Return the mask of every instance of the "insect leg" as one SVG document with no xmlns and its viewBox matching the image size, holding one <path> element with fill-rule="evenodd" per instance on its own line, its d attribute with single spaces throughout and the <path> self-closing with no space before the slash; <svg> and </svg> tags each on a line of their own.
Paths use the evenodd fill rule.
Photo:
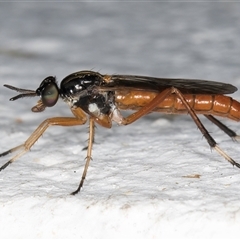
<svg viewBox="0 0 240 240">
<path fill-rule="evenodd" d="M 80 181 L 79 185 L 76 191 L 72 192 L 71 195 L 75 195 L 76 194 L 80 191 L 82 187 L 87 174 L 87 171 L 90 163 L 91 157 L 92 149 L 94 138 L 94 128 L 95 124 L 94 123 L 94 119 L 90 117 L 89 122 L 89 137 L 87 150 L 87 154 L 86 161 L 84 169 L 81 180 Z"/>
<path fill-rule="evenodd" d="M 184 96 L 178 89 L 173 87 L 172 89 L 175 94 L 177 95 L 184 105 L 188 111 L 190 115 L 196 124 L 203 135 L 206 139 L 210 146 L 211 147 L 213 148 L 228 161 L 234 166 L 236 166 L 239 168 L 240 168 L 240 164 L 236 162 L 229 156 L 218 146 L 216 142 L 209 133 L 201 122 L 199 118 L 197 116 L 195 112 L 187 102 Z"/>
<path fill-rule="evenodd" d="M 217 119 L 211 115 L 204 115 L 204 116 L 217 126 L 230 137 L 235 140 L 238 138 L 239 138 L 239 137 L 236 132 L 235 132 L 222 123 Z"/>
<path fill-rule="evenodd" d="M 160 103 L 171 94 L 172 94 L 172 89 L 170 88 L 168 88 L 158 94 L 155 98 L 139 110 L 130 115 L 129 116 L 122 119 L 121 124 L 126 125 L 130 124 L 143 116 L 147 115 L 147 114 L 155 109 L 159 103 Z"/>
<path fill-rule="evenodd" d="M 38 127 L 30 136 L 25 142 L 25 143 L 20 145 L 0 154 L 0 158 L 1 157 L 13 152 L 20 151 L 19 153 L 18 153 L 7 162 L 1 167 L 0 168 L 0 172 L 4 169 L 10 164 L 29 151 L 34 144 L 41 136 L 46 130 L 49 126 L 55 125 L 62 126 L 68 126 L 83 125 L 87 120 L 86 116 L 78 110 L 72 113 L 77 116 L 77 111 L 78 113 L 78 117 L 80 118 L 66 117 L 56 117 L 47 119 L 41 123 Z"/>
</svg>

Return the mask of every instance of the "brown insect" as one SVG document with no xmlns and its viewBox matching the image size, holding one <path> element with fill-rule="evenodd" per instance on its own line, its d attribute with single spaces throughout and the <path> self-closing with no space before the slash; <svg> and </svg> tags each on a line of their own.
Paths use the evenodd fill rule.
<svg viewBox="0 0 240 240">
<path fill-rule="evenodd" d="M 189 79 L 173 79 L 128 75 L 101 75 L 100 73 L 91 71 L 82 71 L 73 73 L 63 79 L 59 87 L 54 76 L 50 76 L 44 79 L 36 91 L 18 88 L 8 85 L 3 85 L 12 90 L 19 92 L 20 94 L 10 99 L 12 101 L 25 97 L 30 97 L 39 96 L 40 98 L 36 106 L 32 108 L 32 112 L 43 112 L 45 108 L 54 106 L 58 100 L 59 96 L 69 105 L 74 117 L 55 117 L 44 120 L 24 143 L 0 154 L 1 157 L 14 152 L 18 153 L 14 156 L 1 167 L 0 171 L 4 169 L 11 163 L 30 150 L 30 149 L 48 127 L 53 125 L 68 126 L 82 125 L 86 123 L 89 117 L 89 136 L 86 161 L 83 173 L 78 188 L 72 194 L 78 193 L 82 188 L 90 161 L 94 137 L 94 127 L 95 123 L 107 128 L 111 128 L 113 121 L 121 125 L 127 125 L 152 112 L 161 112 L 171 114 L 189 114 L 200 130 L 210 146 L 232 164 L 240 168 L 240 164 L 236 162 L 220 148 L 198 118 L 197 114 L 202 114 L 232 138 L 238 138 L 237 134 L 219 121 L 212 115 L 229 118 L 236 121 L 240 121 L 240 103 L 232 98 L 224 95 L 234 93 L 238 89 L 230 84 L 203 80 Z M 123 117 L 120 110 L 132 110 L 135 112 L 126 117 Z"/>
</svg>

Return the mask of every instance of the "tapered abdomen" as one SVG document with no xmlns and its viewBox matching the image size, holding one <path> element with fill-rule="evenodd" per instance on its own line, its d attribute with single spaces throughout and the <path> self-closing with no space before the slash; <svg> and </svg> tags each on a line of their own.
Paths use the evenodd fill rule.
<svg viewBox="0 0 240 240">
<path fill-rule="evenodd" d="M 240 121 L 240 103 L 230 97 L 222 95 L 218 95 L 192 94 L 184 94 L 184 96 L 189 105 L 194 109 L 197 114 L 202 114 L 213 115 L 217 116 L 226 117 L 236 121 Z M 122 90 L 124 91 L 115 91 L 115 101 L 118 108 L 123 110 L 127 110 L 131 109 L 133 110 L 137 110 L 143 107 L 148 103 L 155 98 L 158 92 L 128 91 Z M 172 94 L 165 99 L 165 100 L 158 104 L 154 111 L 155 112 L 162 112 L 172 114 L 182 114 L 187 113 L 186 108 L 180 99 L 174 94 Z"/>
</svg>

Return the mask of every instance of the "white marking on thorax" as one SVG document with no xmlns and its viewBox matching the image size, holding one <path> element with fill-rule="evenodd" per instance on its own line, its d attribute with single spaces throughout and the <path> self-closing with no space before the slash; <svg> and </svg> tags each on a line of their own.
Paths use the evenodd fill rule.
<svg viewBox="0 0 240 240">
<path fill-rule="evenodd" d="M 112 106 L 111 119 L 120 125 L 122 124 L 123 117 L 118 109 L 114 106 L 113 108 Z"/>
<path fill-rule="evenodd" d="M 88 108 L 89 112 L 90 112 L 95 116 L 100 116 L 101 113 L 99 108 L 98 107 L 96 103 L 92 103 L 90 104 L 89 104 Z"/>
</svg>

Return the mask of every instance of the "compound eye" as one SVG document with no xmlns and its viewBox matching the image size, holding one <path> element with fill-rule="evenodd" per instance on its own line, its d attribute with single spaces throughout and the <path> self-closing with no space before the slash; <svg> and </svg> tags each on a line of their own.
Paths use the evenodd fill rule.
<svg viewBox="0 0 240 240">
<path fill-rule="evenodd" d="M 56 103 L 58 99 L 59 93 L 57 85 L 54 83 L 50 83 L 46 85 L 46 86 L 41 93 L 42 102 L 45 106 L 50 107 L 54 106 Z"/>
</svg>

